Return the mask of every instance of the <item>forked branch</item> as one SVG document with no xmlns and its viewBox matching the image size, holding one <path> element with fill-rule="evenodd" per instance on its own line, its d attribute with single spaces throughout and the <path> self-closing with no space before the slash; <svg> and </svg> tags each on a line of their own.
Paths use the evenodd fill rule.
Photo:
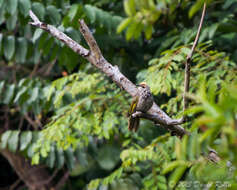
<svg viewBox="0 0 237 190">
<path fill-rule="evenodd" d="M 119 87 L 127 92 L 132 96 L 135 96 L 137 93 L 137 89 L 135 85 L 129 80 L 120 72 L 118 67 L 110 64 L 103 56 L 92 34 L 87 26 L 83 20 L 79 20 L 80 26 L 80 30 L 86 41 L 89 46 L 90 50 L 88 50 L 73 40 L 65 34 L 53 26 L 44 23 L 40 21 L 32 11 L 30 11 L 30 16 L 34 22 L 30 22 L 31 25 L 35 26 L 44 30 L 48 32 L 56 38 L 63 42 L 73 50 L 86 59 L 92 64 L 114 81 Z M 188 134 L 188 132 L 177 124 L 182 123 L 178 120 L 173 120 L 153 102 L 153 105 L 146 115 L 142 115 L 140 116 L 149 119 L 153 121 L 157 124 L 161 125 L 165 127 L 174 134 L 181 137 L 185 134 Z"/>
</svg>

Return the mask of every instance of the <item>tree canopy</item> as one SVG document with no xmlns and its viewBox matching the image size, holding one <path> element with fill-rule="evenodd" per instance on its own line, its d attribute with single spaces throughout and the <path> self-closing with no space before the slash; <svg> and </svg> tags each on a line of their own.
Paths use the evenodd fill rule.
<svg viewBox="0 0 237 190">
<path fill-rule="evenodd" d="M 123 0 L 80 1 L 72 0 L 10 0 L 6 1 L 0 0 L 0 145 L 1 179 L 0 188 L 13 189 L 98 189 L 102 190 L 137 189 L 147 190 L 184 189 L 237 189 L 237 169 L 237 62 L 237 0 L 193 0 L 189 1 L 183 0 Z M 95 39 L 102 54 L 109 63 L 135 84 L 145 81 L 150 87 L 156 103 L 171 119 L 178 119 L 185 115 L 185 123 L 180 126 L 189 133 L 181 137 L 165 125 L 155 123 L 146 119 L 141 120 L 139 129 L 136 133 L 129 131 L 127 114 L 132 100 L 131 95 L 107 74 L 100 70 L 88 59 L 80 55 L 50 33 L 32 25 L 32 19 L 29 15 L 30 9 L 43 24 L 46 29 L 50 24 L 88 50 L 88 56 L 94 54 L 86 38 L 79 30 L 80 26 L 79 20 L 83 19 Z M 208 5 L 199 40 L 191 59 L 190 88 L 187 94 L 188 108 L 183 112 L 183 103 L 185 64 L 196 36 L 204 2 Z"/>
</svg>

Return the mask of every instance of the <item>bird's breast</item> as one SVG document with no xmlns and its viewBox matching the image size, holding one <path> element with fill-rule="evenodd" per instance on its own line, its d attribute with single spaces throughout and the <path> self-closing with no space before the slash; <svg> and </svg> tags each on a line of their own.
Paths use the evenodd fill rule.
<svg viewBox="0 0 237 190">
<path fill-rule="evenodd" d="M 139 111 L 146 112 L 152 107 L 153 103 L 153 97 L 151 93 L 146 91 L 142 92 L 140 93 L 142 94 L 140 94 L 136 110 Z"/>
</svg>

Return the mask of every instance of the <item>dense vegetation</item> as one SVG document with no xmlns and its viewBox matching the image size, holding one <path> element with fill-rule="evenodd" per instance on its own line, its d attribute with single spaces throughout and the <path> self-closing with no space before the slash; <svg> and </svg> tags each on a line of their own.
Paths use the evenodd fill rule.
<svg viewBox="0 0 237 190">
<path fill-rule="evenodd" d="M 152 0 L 148 1 L 142 0 L 104 0 L 98 1 L 54 0 L 0 0 L 0 134 L 1 138 L 0 147 L 0 171 L 1 187 L 20 189 L 48 189 L 52 187 L 58 189 L 109 189 L 113 190 L 162 189 L 237 189 L 237 66 L 237 0 L 207 0 L 207 12 L 198 45 L 192 58 L 189 108 L 183 113 L 182 99 L 184 76 L 184 64 L 189 53 L 197 31 L 204 0 Z M 151 121 L 143 120 L 137 133 L 128 131 L 126 115 L 131 101 L 131 97 L 89 63 L 51 35 L 28 24 L 30 20 L 29 13 L 30 9 L 44 22 L 55 26 L 83 46 L 88 47 L 79 31 L 78 19 L 83 18 L 91 30 L 107 60 L 119 67 L 120 71 L 136 84 L 145 80 L 151 89 L 157 103 L 171 118 L 179 118 L 184 114 L 188 116 L 188 121 L 182 126 L 190 132 L 190 136 L 185 136 L 181 139 L 175 136 L 161 126 L 156 126 Z M 212 156 L 217 151 L 219 160 L 215 160 Z"/>
</svg>

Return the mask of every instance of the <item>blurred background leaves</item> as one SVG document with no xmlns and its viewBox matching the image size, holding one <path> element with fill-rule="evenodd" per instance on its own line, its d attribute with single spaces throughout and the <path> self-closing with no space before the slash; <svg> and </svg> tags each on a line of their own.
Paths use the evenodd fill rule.
<svg viewBox="0 0 237 190">
<path fill-rule="evenodd" d="M 142 121 L 139 130 L 136 134 L 128 132 L 126 115 L 130 102 L 130 97 L 101 73 L 70 49 L 44 31 L 30 26 L 28 12 L 30 8 L 42 21 L 53 25 L 79 43 L 87 47 L 79 31 L 78 19 L 83 18 L 89 26 L 105 57 L 113 64 L 117 65 L 126 76 L 135 83 L 146 81 L 150 87 L 157 103 L 173 118 L 182 116 L 182 98 L 184 74 L 184 63 L 195 37 L 204 0 L 181 1 L 167 0 L 156 1 L 132 0 L 119 1 L 115 0 L 88 1 L 48 0 L 37 1 L 21 0 L 0 1 L 0 90 L 1 154 L 5 149 L 30 160 L 33 164 L 47 165 L 47 172 L 52 176 L 56 171 L 55 184 L 66 170 L 70 172 L 69 178 L 62 189 L 146 189 L 202 189 L 209 185 L 209 189 L 220 189 L 227 186 L 231 189 L 236 189 L 237 141 L 236 125 L 237 93 L 236 77 L 237 47 L 237 24 L 236 20 L 237 2 L 233 0 L 207 1 L 208 7 L 199 43 L 193 56 L 191 73 L 190 108 L 185 112 L 190 120 L 183 126 L 191 132 L 190 136 L 179 139 L 170 135 L 166 130 L 146 120 Z M 10 169 L 0 173 L 3 183 L 0 187 L 7 187 L 19 178 L 9 179 L 15 169 Z M 210 148 L 216 149 L 221 159 L 220 163 L 213 163 L 208 156 Z M 9 157 L 0 165 L 9 164 Z M 24 185 L 24 180 L 18 186 Z M 196 180 L 201 185 L 195 185 Z"/>
</svg>

